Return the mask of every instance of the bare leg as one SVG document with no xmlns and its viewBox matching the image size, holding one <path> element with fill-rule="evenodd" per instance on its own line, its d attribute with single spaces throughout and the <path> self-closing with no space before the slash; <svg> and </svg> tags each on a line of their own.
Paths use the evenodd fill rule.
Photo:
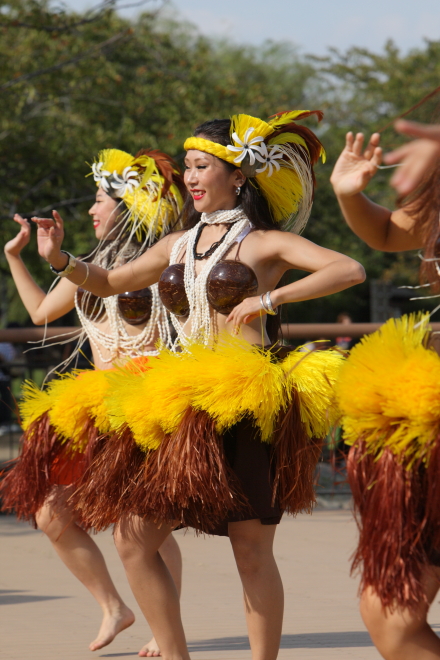
<svg viewBox="0 0 440 660">
<path fill-rule="evenodd" d="M 281 636 L 284 604 L 283 586 L 273 554 L 273 542 L 276 529 L 276 525 L 262 525 L 258 519 L 229 524 L 229 535 L 243 588 L 246 618 L 253 660 L 275 660 L 278 654 Z"/>
<path fill-rule="evenodd" d="M 174 526 L 163 524 L 160 528 L 140 518 L 134 516 L 120 521 L 115 530 L 115 544 L 125 568 L 129 583 L 137 601 L 154 634 L 165 660 L 190 660 L 180 615 L 179 597 L 175 583 L 158 550 L 170 534 Z"/>
<path fill-rule="evenodd" d="M 39 511 L 36 517 L 38 526 L 48 537 L 58 555 L 75 577 L 81 581 L 99 603 L 103 611 L 103 620 L 97 638 L 88 646 L 92 651 L 102 648 L 111 642 L 117 634 L 131 625 L 135 618 L 133 613 L 124 603 L 118 593 L 111 579 L 102 554 L 97 545 L 85 531 L 76 524 L 71 510 L 65 502 L 69 494 L 68 488 L 58 485 Z"/>
<path fill-rule="evenodd" d="M 440 640 L 428 624 L 427 617 L 429 608 L 428 604 L 421 604 L 415 611 L 398 609 L 392 611 L 383 608 L 379 598 L 372 588 L 367 588 L 362 595 L 361 604 L 361 615 L 377 649 L 386 660 L 435 660 L 440 658 Z M 423 580 L 428 601 L 430 605 L 439 589 L 440 570 L 433 567 L 427 567 Z"/>
<path fill-rule="evenodd" d="M 182 559 L 180 549 L 175 539 L 171 533 L 165 540 L 161 546 L 159 552 L 173 579 L 180 600 L 182 579 Z M 139 653 L 139 657 L 159 657 L 161 654 L 157 642 L 153 636 L 152 640 L 141 649 Z"/>
</svg>

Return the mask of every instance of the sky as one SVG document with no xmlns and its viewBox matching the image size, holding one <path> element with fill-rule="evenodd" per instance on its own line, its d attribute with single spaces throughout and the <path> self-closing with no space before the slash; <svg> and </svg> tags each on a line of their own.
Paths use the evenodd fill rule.
<svg viewBox="0 0 440 660">
<path fill-rule="evenodd" d="M 375 52 L 381 52 L 387 39 L 392 38 L 400 49 L 405 52 L 412 48 L 422 46 L 424 37 L 433 40 L 440 40 L 440 0 L 314 0 L 171 0 L 169 10 L 174 18 L 180 17 L 195 24 L 204 35 L 229 38 L 238 43 L 260 44 L 266 39 L 278 41 L 289 41 L 297 45 L 302 53 L 325 55 L 329 46 L 344 50 L 352 46 L 364 47 Z M 95 4 L 92 0 L 66 0 L 66 5 L 82 10 Z M 134 8 L 122 10 L 123 14 L 133 16 L 140 10 Z M 118 0 L 119 5 L 128 4 L 131 0 Z"/>
</svg>

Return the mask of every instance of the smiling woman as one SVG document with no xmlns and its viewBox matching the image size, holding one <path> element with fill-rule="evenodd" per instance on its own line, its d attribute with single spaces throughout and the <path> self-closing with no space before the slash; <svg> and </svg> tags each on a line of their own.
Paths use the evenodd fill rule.
<svg viewBox="0 0 440 660">
<path fill-rule="evenodd" d="M 21 455 L 1 483 L 2 508 L 16 511 L 17 516 L 31 521 L 46 533 L 66 565 L 85 585 L 103 608 L 103 621 L 97 638 L 89 647 L 94 651 L 110 643 L 116 634 L 133 623 L 134 615 L 124 603 L 114 587 L 99 549 L 83 529 L 87 523 L 74 512 L 68 498 L 80 478 L 90 479 L 87 467 L 97 447 L 100 426 L 106 431 L 104 399 L 107 384 L 102 371 L 111 369 L 114 361 L 120 362 L 135 357 L 145 369 L 149 355 L 156 355 L 155 342 L 160 339 L 165 345 L 171 342 L 167 313 L 160 301 L 157 286 L 136 291 L 128 285 L 122 294 L 102 300 L 80 287 L 86 284 L 87 275 L 76 285 L 63 278 L 48 295 L 37 286 L 19 256 L 30 238 L 30 226 L 17 214 L 14 219 L 21 227 L 17 236 L 4 247 L 17 289 L 34 323 L 41 324 L 54 320 L 76 306 L 82 329 L 77 352 L 86 338 L 90 340 L 96 371 L 75 372 L 52 380 L 43 392 L 26 382 L 21 410 L 25 430 Z M 131 261 L 143 253 L 175 224 L 182 203 L 180 175 L 172 160 L 161 152 L 144 150 L 134 156 L 116 149 L 101 151 L 92 167 L 92 173 L 97 187 L 96 200 L 90 210 L 98 245 L 82 262 L 88 272 L 94 263 L 112 269 Z M 160 550 L 180 589 L 180 550 L 172 536 Z M 159 653 L 157 645 L 153 639 L 139 654 L 143 656 Z M 60 216 L 54 211 L 54 225 Z"/>
<path fill-rule="evenodd" d="M 298 236 L 310 213 L 314 188 L 313 164 L 325 154 L 317 136 L 296 121 L 314 114 L 304 110 L 278 114 L 266 122 L 246 114 L 203 123 L 186 142 L 185 183 L 190 195 L 182 211 L 183 230 L 169 235 L 132 263 L 110 271 L 66 256 L 60 249 L 63 238 L 63 222 L 38 219 L 39 253 L 64 276 L 99 296 L 112 296 L 131 286 L 145 287 L 159 281 L 162 300 L 168 308 L 178 338 L 171 349 L 163 349 L 145 370 L 130 361 L 123 369 L 108 373 L 106 403 L 113 435 L 103 444 L 92 465 L 93 480 L 83 480 L 73 500 L 86 521 L 99 529 L 117 519 L 115 540 L 135 594 L 167 660 L 189 658 L 174 587 L 158 555 L 158 549 L 176 525 L 190 526 L 207 533 L 229 535 L 244 590 L 247 620 L 254 660 L 275 660 L 279 649 L 283 604 L 282 586 L 271 547 L 283 510 L 294 514 L 314 504 L 313 475 L 323 439 L 335 415 L 332 390 L 342 357 L 332 350 L 312 353 L 289 350 L 270 339 L 265 318 L 277 316 L 280 304 L 321 297 L 342 290 L 364 280 L 363 267 L 348 257 L 317 246 Z M 294 267 L 311 273 L 293 284 L 276 288 L 283 274 Z"/>
</svg>

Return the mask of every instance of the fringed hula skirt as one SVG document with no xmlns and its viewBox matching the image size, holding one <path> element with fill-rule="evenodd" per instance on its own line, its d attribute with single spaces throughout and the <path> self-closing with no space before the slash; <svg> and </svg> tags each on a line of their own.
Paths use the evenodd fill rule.
<svg viewBox="0 0 440 660">
<path fill-rule="evenodd" d="M 302 510 L 310 510 L 314 502 L 314 471 L 320 455 L 321 441 L 337 418 L 333 389 L 343 358 L 335 351 L 289 351 L 281 347 L 265 350 L 228 336 L 220 338 L 214 349 L 195 343 L 179 354 L 163 349 L 157 358 L 139 362 L 132 360 L 120 368 L 102 372 L 89 372 L 63 378 L 49 388 L 72 388 L 63 402 L 52 400 L 51 409 L 37 410 L 36 402 L 52 393 L 30 391 L 22 407 L 23 413 L 34 405 L 34 412 L 26 418 L 26 435 L 22 458 L 8 476 L 9 483 L 2 490 L 17 493 L 8 503 L 18 499 L 19 491 L 14 486 L 14 475 L 25 455 L 26 445 L 34 444 L 33 468 L 50 475 L 43 455 L 48 456 L 48 449 L 41 451 L 34 445 L 57 445 L 56 455 L 68 453 L 70 460 L 83 456 L 83 468 L 74 483 L 72 502 L 85 526 L 101 530 L 128 515 L 137 515 L 157 523 L 168 522 L 208 533 L 227 534 L 227 522 L 259 518 L 264 525 L 278 523 L 284 510 L 294 514 Z M 45 439 L 33 429 L 44 429 Z M 64 413 L 61 421 L 60 405 Z"/>
<path fill-rule="evenodd" d="M 378 331 L 353 348 L 348 359 L 342 368 L 337 390 L 338 398 L 343 417 L 344 440 L 351 446 L 348 463 L 348 476 L 353 495 L 360 536 L 352 568 L 362 568 L 361 588 L 372 587 L 379 596 L 384 606 L 414 607 L 425 600 L 421 580 L 424 568 L 430 564 L 439 564 L 440 536 L 440 356 L 428 346 L 428 316 L 414 315 L 389 321 Z"/>
</svg>

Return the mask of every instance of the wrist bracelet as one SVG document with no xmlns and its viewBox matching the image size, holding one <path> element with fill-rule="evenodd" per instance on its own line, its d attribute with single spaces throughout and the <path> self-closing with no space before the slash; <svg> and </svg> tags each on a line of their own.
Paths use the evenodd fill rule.
<svg viewBox="0 0 440 660">
<path fill-rule="evenodd" d="M 90 271 L 89 269 L 89 265 L 87 262 L 83 262 L 86 267 L 86 276 L 82 283 L 78 285 L 78 287 L 82 287 L 86 282 L 88 279 Z"/>
<path fill-rule="evenodd" d="M 268 291 L 265 295 L 265 301 L 268 312 L 271 315 L 277 315 L 278 313 L 278 307 L 275 311 L 273 307 L 270 296 L 271 291 Z"/>
<path fill-rule="evenodd" d="M 262 308 L 269 315 L 277 315 L 278 313 L 278 308 L 274 310 L 271 302 L 270 295 L 270 291 L 265 294 L 261 294 L 260 297 L 260 304 Z"/>
<path fill-rule="evenodd" d="M 60 271 L 55 268 L 50 264 L 50 268 L 53 273 L 60 277 L 65 277 L 71 274 L 75 267 L 76 267 L 77 261 L 75 257 L 69 253 L 61 249 L 61 253 L 65 254 L 68 258 L 68 261 L 64 269 Z"/>
</svg>

